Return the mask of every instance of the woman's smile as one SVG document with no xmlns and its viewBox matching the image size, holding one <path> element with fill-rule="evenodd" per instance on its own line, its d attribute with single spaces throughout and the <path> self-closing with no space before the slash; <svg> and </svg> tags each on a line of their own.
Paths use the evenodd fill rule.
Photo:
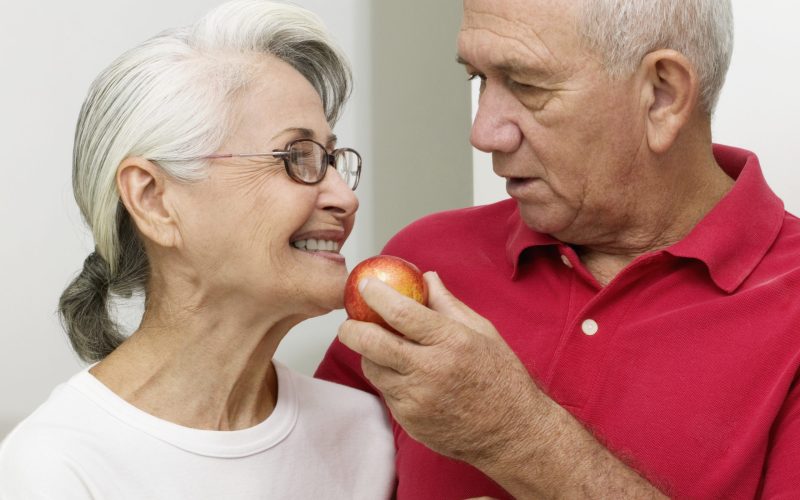
<svg viewBox="0 0 800 500">
<path fill-rule="evenodd" d="M 345 264 L 345 258 L 339 252 L 346 238 L 344 230 L 321 230 L 319 231 L 305 231 L 291 238 L 290 244 L 294 249 L 313 256 L 323 258 L 341 264 Z"/>
</svg>

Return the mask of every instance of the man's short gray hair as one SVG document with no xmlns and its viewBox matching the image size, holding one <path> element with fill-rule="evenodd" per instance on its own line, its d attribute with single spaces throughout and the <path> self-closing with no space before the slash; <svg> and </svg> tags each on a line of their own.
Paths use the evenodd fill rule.
<svg viewBox="0 0 800 500">
<path fill-rule="evenodd" d="M 699 76 L 701 104 L 710 115 L 714 111 L 730 63 L 733 46 L 733 17 L 731 0 L 583 0 L 580 27 L 589 46 L 603 56 L 608 71 L 615 76 L 624 76 L 634 71 L 647 53 L 660 49 L 672 49 L 681 53 L 692 62 Z"/>
<path fill-rule="evenodd" d="M 347 61 L 317 17 L 301 7 L 259 0 L 236 0 L 217 7 L 193 25 L 165 31 L 123 54 L 99 75 L 90 88 L 77 122 L 73 158 L 73 192 L 82 214 L 93 234 L 97 250 L 85 260 L 83 271 L 63 292 L 59 305 L 60 315 L 75 350 L 83 360 L 96 361 L 108 355 L 123 339 L 107 311 L 109 293 L 128 297 L 143 288 L 149 275 L 148 257 L 116 189 L 116 172 L 122 161 L 129 157 L 157 158 L 159 166 L 172 178 L 188 181 L 202 179 L 208 167 L 207 160 L 177 161 L 215 153 L 229 135 L 234 99 L 251 83 L 259 57 L 273 56 L 289 64 L 308 80 L 320 96 L 327 120 L 333 126 L 351 90 L 351 73 Z"/>
</svg>

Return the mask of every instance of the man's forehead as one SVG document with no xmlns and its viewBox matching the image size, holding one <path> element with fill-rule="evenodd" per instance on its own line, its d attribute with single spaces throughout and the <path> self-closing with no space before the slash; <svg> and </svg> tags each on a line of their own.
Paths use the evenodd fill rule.
<svg viewBox="0 0 800 500">
<path fill-rule="evenodd" d="M 555 29 L 569 25 L 574 26 L 581 5 L 581 0 L 464 0 L 463 25 L 503 26 L 510 30 L 518 29 L 525 30 L 543 31 Z"/>
<path fill-rule="evenodd" d="M 556 12 L 570 13 L 577 10 L 582 0 L 463 0 L 463 7 L 465 12 L 470 11 L 476 11 L 490 12 L 500 16 L 513 15 L 525 12 Z"/>
<path fill-rule="evenodd" d="M 537 67 L 554 63 L 566 56 L 579 45 L 575 19 L 574 8 L 564 7 L 564 3 L 558 0 L 464 0 L 464 15 L 458 40 L 458 55 L 468 63 L 485 65 L 493 68 L 510 72 L 514 70 L 530 70 L 531 65 Z"/>
</svg>

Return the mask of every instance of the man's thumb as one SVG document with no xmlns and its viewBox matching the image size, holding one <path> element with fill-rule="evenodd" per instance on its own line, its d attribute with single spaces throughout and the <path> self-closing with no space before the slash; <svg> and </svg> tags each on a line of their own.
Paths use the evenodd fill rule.
<svg viewBox="0 0 800 500">
<path fill-rule="evenodd" d="M 487 327 L 494 330 L 490 322 L 475 312 L 457 298 L 447 289 L 439 276 L 436 272 L 429 271 L 424 274 L 424 278 L 428 287 L 428 307 L 433 310 L 449 318 L 459 322 L 481 333 L 487 333 Z"/>
</svg>

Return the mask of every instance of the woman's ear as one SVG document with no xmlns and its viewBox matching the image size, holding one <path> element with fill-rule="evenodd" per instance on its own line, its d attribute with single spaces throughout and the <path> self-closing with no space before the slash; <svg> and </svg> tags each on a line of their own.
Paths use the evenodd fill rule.
<svg viewBox="0 0 800 500">
<path fill-rule="evenodd" d="M 169 186 L 165 175 L 161 169 L 151 161 L 138 157 L 131 157 L 123 160 L 117 170 L 116 181 L 121 200 L 140 233 L 149 240 L 163 247 L 176 247 L 180 242 L 180 235 L 176 217 L 168 198 L 168 192 Z"/>
<path fill-rule="evenodd" d="M 644 76 L 644 91 L 649 107 L 647 111 L 647 137 L 650 149 L 655 153 L 662 154 L 669 150 L 675 142 L 680 132 L 687 124 L 695 113 L 699 98 L 699 85 L 697 73 L 690 61 L 678 51 L 664 49 L 652 52 L 646 55 L 641 64 L 640 68 Z"/>
</svg>

